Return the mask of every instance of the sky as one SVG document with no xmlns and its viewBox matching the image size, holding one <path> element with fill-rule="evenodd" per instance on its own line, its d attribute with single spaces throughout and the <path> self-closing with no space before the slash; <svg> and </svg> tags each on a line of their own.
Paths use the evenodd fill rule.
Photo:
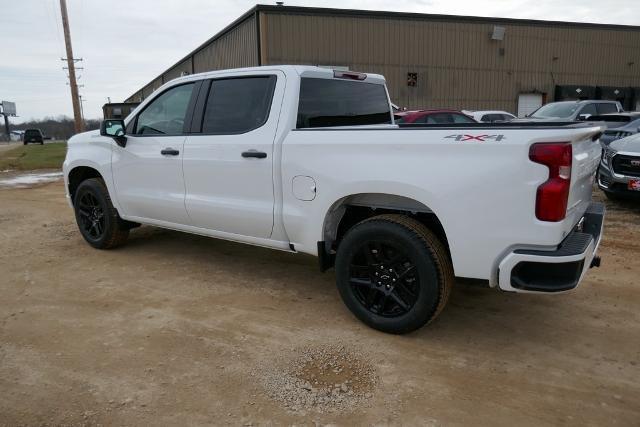
<svg viewBox="0 0 640 427">
<path fill-rule="evenodd" d="M 255 5 L 255 1 L 243 0 L 111 0 L 107 2 L 96 0 L 67 0 L 74 56 L 83 60 L 76 65 L 83 68 L 78 73 L 85 118 L 101 118 L 103 103 L 122 101 Z M 0 100 L 15 101 L 19 117 L 10 119 L 12 123 L 61 115 L 73 116 L 70 92 L 62 58 L 66 57 L 61 22 L 59 0 L 2 0 L 0 11 L 0 27 L 2 31 L 0 50 Z M 366 1 L 285 0 L 285 5 L 296 6 L 331 7 L 427 13 L 622 24 L 640 26 L 640 1 L 630 0 L 473 0 L 375 0 Z"/>
</svg>

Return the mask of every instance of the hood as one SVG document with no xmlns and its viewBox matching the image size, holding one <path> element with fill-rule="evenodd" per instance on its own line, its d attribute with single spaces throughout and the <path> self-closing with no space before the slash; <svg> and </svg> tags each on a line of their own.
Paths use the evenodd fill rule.
<svg viewBox="0 0 640 427">
<path fill-rule="evenodd" d="M 561 122 L 574 121 L 570 118 L 541 118 L 529 117 L 525 117 L 523 118 L 517 118 L 510 121 L 513 122 Z"/>
<path fill-rule="evenodd" d="M 640 121 L 636 120 L 637 121 L 633 121 L 621 126 L 616 126 L 619 123 L 613 124 L 612 123 L 612 127 L 610 127 L 606 130 L 613 131 L 625 131 L 629 132 L 636 133 L 640 131 Z"/>
<path fill-rule="evenodd" d="M 636 134 L 631 136 L 617 140 L 611 143 L 609 147 L 617 151 L 632 152 L 640 154 L 640 134 Z"/>
<path fill-rule="evenodd" d="M 73 143 L 83 141 L 85 141 L 91 138 L 100 137 L 100 131 L 98 128 L 97 130 L 93 130 L 73 135 L 67 142 L 68 143 Z"/>
</svg>

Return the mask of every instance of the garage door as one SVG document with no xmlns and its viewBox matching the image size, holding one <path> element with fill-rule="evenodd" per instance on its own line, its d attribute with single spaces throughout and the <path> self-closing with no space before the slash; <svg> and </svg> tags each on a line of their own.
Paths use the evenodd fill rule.
<svg viewBox="0 0 640 427">
<path fill-rule="evenodd" d="M 519 94 L 518 99 L 518 111 L 517 113 L 518 117 L 523 117 L 526 115 L 531 113 L 537 109 L 542 105 L 542 94 L 532 93 L 526 93 L 524 94 Z"/>
</svg>

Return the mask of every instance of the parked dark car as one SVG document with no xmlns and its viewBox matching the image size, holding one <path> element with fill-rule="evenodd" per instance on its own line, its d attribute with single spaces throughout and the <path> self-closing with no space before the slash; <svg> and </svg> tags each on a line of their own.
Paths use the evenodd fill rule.
<svg viewBox="0 0 640 427">
<path fill-rule="evenodd" d="M 600 141 L 603 146 L 607 146 L 612 142 L 618 139 L 624 138 L 640 132 L 640 112 L 625 112 L 619 113 L 594 116 L 589 118 L 589 121 L 604 122 L 607 127 L 600 139 Z"/>
<path fill-rule="evenodd" d="M 614 199 L 624 197 L 628 198 L 633 197 L 640 200 L 640 132 L 630 136 L 611 142 L 608 146 L 604 147 L 598 172 L 598 186 L 609 198 Z"/>
<path fill-rule="evenodd" d="M 23 135 L 23 144 L 26 145 L 30 143 L 38 143 L 42 145 L 44 144 L 44 138 L 42 133 L 40 129 L 26 129 Z"/>
<path fill-rule="evenodd" d="M 440 124 L 463 123 L 477 123 L 475 119 L 456 110 L 438 109 L 430 109 L 428 110 L 416 110 L 399 112 L 394 114 L 395 121 L 396 123 L 417 124 Z"/>
<path fill-rule="evenodd" d="M 622 106 L 618 101 L 596 100 L 583 100 L 579 101 L 564 101 L 548 103 L 542 106 L 526 117 L 513 121 L 560 121 L 564 122 L 589 120 L 591 116 L 623 112 Z"/>
</svg>

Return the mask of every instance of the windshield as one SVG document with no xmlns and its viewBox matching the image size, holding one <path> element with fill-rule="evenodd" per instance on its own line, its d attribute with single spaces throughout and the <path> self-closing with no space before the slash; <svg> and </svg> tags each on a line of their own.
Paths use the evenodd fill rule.
<svg viewBox="0 0 640 427">
<path fill-rule="evenodd" d="M 541 107 L 531 115 L 531 117 L 538 118 L 567 118 L 571 116 L 579 107 L 578 103 L 574 102 L 563 102 L 559 103 L 552 103 L 545 105 Z"/>
</svg>

